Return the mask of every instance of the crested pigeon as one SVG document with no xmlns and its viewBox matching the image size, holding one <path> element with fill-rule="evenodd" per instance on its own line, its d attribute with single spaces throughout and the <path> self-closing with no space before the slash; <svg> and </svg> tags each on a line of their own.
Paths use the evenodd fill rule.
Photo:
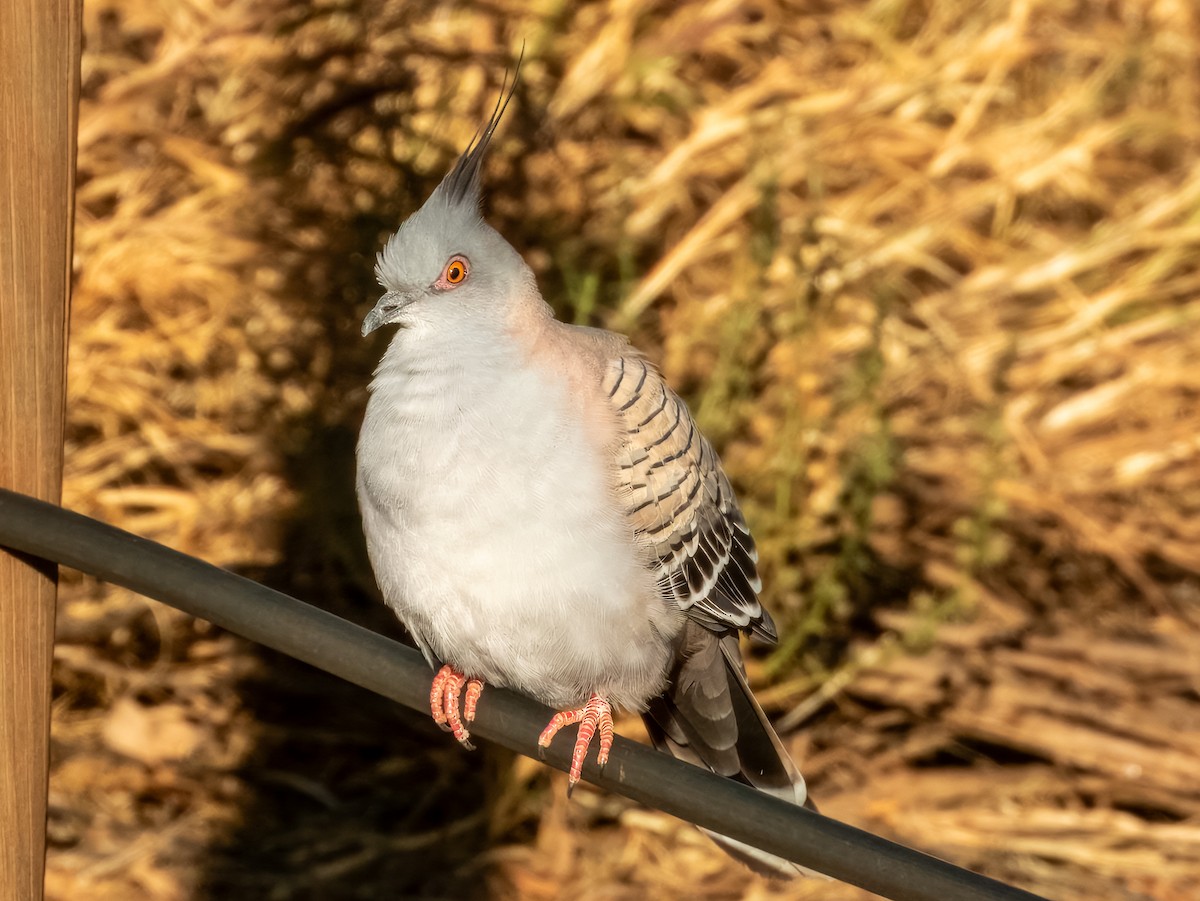
<svg viewBox="0 0 1200 901">
<path fill-rule="evenodd" d="M 362 323 L 363 336 L 385 325 L 398 326 L 374 374 L 357 450 L 357 490 L 369 554 L 381 592 L 435 670 L 429 701 L 434 720 L 469 749 L 469 729 L 485 684 L 511 688 L 558 710 L 538 739 L 545 748 L 563 726 L 579 723 L 568 781 L 574 787 L 593 738 L 598 735 L 598 764 L 606 763 L 613 739 L 612 708 L 640 711 L 656 748 L 808 807 L 806 785 L 748 686 L 738 643 L 739 632 L 776 640 L 776 626 L 760 603 L 756 548 L 717 454 L 659 371 L 621 335 L 557 321 L 520 254 L 481 217 L 481 170 L 490 142 L 514 90 L 510 87 L 488 122 L 426 202 L 402 224 L 377 257 L 376 275 L 385 292 Z M 794 876 L 800 867 L 714 834 L 728 851 L 764 873 Z"/>
</svg>

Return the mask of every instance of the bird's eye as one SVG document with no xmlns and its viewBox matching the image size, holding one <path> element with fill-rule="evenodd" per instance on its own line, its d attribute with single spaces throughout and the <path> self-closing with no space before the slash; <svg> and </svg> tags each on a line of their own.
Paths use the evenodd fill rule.
<svg viewBox="0 0 1200 901">
<path fill-rule="evenodd" d="M 464 281 L 468 274 L 469 270 L 469 263 L 464 257 L 456 256 L 449 260 L 443 271 L 442 280 L 452 286 L 457 285 Z"/>
</svg>

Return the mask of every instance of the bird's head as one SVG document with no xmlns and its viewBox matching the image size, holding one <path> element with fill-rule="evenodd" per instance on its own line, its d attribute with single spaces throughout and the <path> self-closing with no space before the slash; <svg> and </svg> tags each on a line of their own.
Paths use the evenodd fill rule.
<svg viewBox="0 0 1200 901">
<path fill-rule="evenodd" d="M 413 213 L 389 239 L 377 258 L 376 275 L 385 292 L 362 323 L 363 336 L 387 324 L 435 329 L 490 322 L 501 324 L 507 319 L 512 305 L 526 301 L 531 289 L 536 296 L 532 274 L 517 251 L 481 217 L 481 170 L 488 146 L 517 85 L 515 74 L 511 88 L 502 93 L 491 118 L 420 209 Z"/>
</svg>

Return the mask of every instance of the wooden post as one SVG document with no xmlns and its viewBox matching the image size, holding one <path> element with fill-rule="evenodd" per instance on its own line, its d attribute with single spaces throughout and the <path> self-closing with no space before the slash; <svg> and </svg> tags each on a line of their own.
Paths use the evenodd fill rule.
<svg viewBox="0 0 1200 901">
<path fill-rule="evenodd" d="M 0 0 L 0 485 L 57 502 L 61 492 L 65 383 L 66 319 L 70 282 L 76 130 L 79 89 L 81 12 L 79 0 Z M 50 680 L 56 595 L 56 568 L 0 550 L 0 901 L 34 901 L 43 897 L 46 804 L 48 769 Z"/>
</svg>

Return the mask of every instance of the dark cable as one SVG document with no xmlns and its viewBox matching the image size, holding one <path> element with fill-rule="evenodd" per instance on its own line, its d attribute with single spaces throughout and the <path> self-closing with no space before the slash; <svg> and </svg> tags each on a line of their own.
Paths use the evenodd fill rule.
<svg viewBox="0 0 1200 901">
<path fill-rule="evenodd" d="M 427 710 L 431 671 L 418 652 L 311 605 L 168 548 L 100 522 L 23 495 L 0 488 L 0 545 L 76 569 L 158 600 L 252 640 L 292 656 L 414 709 Z M 606 769 L 601 773 L 590 760 L 583 775 L 596 785 L 896 901 L 1040 901 L 1036 895 L 971 872 L 671 758 L 638 743 L 617 737 Z M 472 732 L 529 757 L 537 754 L 536 739 L 552 713 L 527 698 L 493 687 L 484 695 Z M 558 742 L 547 751 L 545 761 L 563 771 L 569 768 L 570 742 Z"/>
</svg>

